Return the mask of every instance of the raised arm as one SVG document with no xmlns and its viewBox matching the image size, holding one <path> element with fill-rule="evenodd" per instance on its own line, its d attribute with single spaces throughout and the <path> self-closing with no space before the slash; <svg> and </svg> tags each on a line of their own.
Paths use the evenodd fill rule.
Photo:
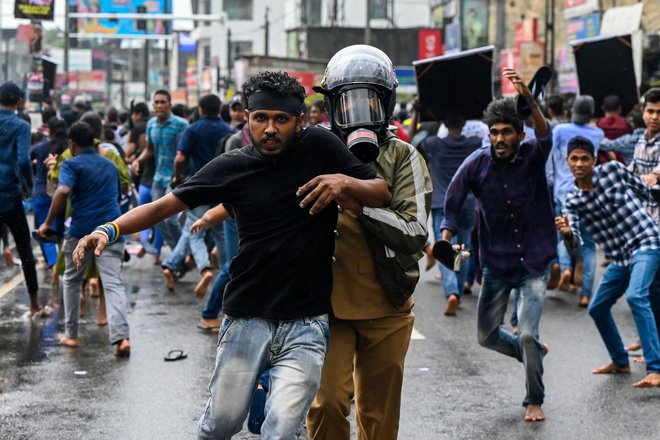
<svg viewBox="0 0 660 440">
<path fill-rule="evenodd" d="M 537 138 L 545 138 L 548 134 L 550 129 L 547 122 L 527 85 L 522 80 L 514 69 L 506 68 L 503 71 L 504 76 L 510 80 L 518 93 L 520 95 L 526 100 L 531 109 L 531 115 L 534 127 L 535 134 Z"/>
</svg>

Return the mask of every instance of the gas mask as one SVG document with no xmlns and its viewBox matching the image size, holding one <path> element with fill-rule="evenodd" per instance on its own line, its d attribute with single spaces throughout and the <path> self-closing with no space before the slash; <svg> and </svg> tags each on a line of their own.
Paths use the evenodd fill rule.
<svg viewBox="0 0 660 440">
<path fill-rule="evenodd" d="M 328 63 L 321 87 L 314 87 L 315 91 L 324 95 L 333 132 L 341 137 L 351 152 L 362 161 L 366 163 L 376 160 L 379 153 L 379 140 L 384 138 L 394 106 L 397 81 L 391 61 L 382 51 L 371 46 L 355 45 L 340 50 Z"/>
</svg>

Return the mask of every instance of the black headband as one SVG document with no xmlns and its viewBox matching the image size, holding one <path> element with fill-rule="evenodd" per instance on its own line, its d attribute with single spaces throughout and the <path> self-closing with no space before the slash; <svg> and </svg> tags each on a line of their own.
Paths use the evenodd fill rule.
<svg viewBox="0 0 660 440">
<path fill-rule="evenodd" d="M 278 94 L 268 90 L 260 90 L 247 98 L 247 109 L 249 112 L 261 110 L 274 111 L 282 111 L 297 117 L 302 113 L 302 102 L 297 98 L 293 96 L 286 96 Z"/>
</svg>

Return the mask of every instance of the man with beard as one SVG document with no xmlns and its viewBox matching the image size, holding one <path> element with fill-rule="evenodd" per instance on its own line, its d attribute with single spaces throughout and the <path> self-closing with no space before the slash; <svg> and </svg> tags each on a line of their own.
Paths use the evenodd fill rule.
<svg viewBox="0 0 660 440">
<path fill-rule="evenodd" d="M 502 99 L 491 102 L 484 113 L 484 119 L 489 127 L 490 148 L 477 150 L 465 160 L 450 183 L 445 197 L 444 218 L 441 227 L 442 239 L 450 241 L 457 232 L 462 205 L 470 191 L 476 196 L 479 210 L 479 250 L 483 273 L 482 290 L 479 297 L 477 314 L 478 340 L 481 345 L 516 359 L 525 365 L 527 395 L 522 403 L 526 408 L 525 421 L 543 421 L 545 417 L 541 407 L 544 398 L 543 371 L 542 360 L 548 348 L 540 342 L 538 329 L 546 287 L 546 272 L 549 264 L 554 257 L 557 241 L 545 172 L 545 164 L 552 148 L 551 132 L 529 89 L 513 69 L 504 69 L 504 74 L 532 109 L 532 118 L 536 139 L 522 144 L 525 135 L 522 121 L 516 116 L 516 108 L 514 100 Z M 519 315 L 519 334 L 515 336 L 501 327 L 511 290 L 516 288 L 520 290 Z"/>
<path fill-rule="evenodd" d="M 210 382 L 211 396 L 198 425 L 199 439 L 228 439 L 240 431 L 247 415 L 251 397 L 261 373 L 269 367 L 271 372 L 270 394 L 261 434 L 264 439 L 294 438 L 319 387 L 321 372 L 328 345 L 328 316 L 332 286 L 332 262 L 338 202 L 348 210 L 360 205 L 375 207 L 387 205 L 391 198 L 385 181 L 377 178 L 376 171 L 356 159 L 335 135 L 325 129 L 312 127 L 302 132 L 304 89 L 297 80 L 281 72 L 262 72 L 244 84 L 248 122 L 253 145 L 218 156 L 187 181 L 157 201 L 136 208 L 82 239 L 75 252 L 77 261 L 81 261 L 87 250 L 94 248 L 96 256 L 121 233 L 128 234 L 141 230 L 178 212 L 198 206 L 225 203 L 233 208 L 239 232 L 239 248 L 231 266 L 231 279 L 224 292 L 223 310 L 226 316 L 220 328 L 215 369 Z"/>
</svg>

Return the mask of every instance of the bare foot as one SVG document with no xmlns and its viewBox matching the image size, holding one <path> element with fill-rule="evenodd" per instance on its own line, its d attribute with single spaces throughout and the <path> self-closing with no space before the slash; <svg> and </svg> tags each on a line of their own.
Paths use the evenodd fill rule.
<svg viewBox="0 0 660 440">
<path fill-rule="evenodd" d="M 143 258 L 146 253 L 146 249 L 143 247 L 145 246 L 141 246 L 139 250 L 136 254 L 137 257 L 141 259 L 142 258 Z"/>
<path fill-rule="evenodd" d="M 527 407 L 524 419 L 527 422 L 540 422 L 545 420 L 545 416 L 543 411 L 540 405 L 531 404 L 527 406 Z"/>
<path fill-rule="evenodd" d="M 653 372 L 648 374 L 645 378 L 640 381 L 636 382 L 633 386 L 637 388 L 660 387 L 660 373 Z"/>
<path fill-rule="evenodd" d="M 163 274 L 166 280 L 166 288 L 171 291 L 174 290 L 175 285 L 175 281 L 173 271 L 168 268 L 164 268 L 163 270 Z"/>
<path fill-rule="evenodd" d="M 567 269 L 562 272 L 558 285 L 558 289 L 564 291 L 569 291 L 571 290 L 571 286 L 570 282 L 571 280 L 572 274 L 570 269 Z"/>
<path fill-rule="evenodd" d="M 633 359 L 633 361 L 634 363 L 643 364 L 645 363 L 645 358 L 642 356 L 640 356 Z"/>
<path fill-rule="evenodd" d="M 543 356 L 546 356 L 549 352 L 549 348 L 548 344 L 545 344 L 544 342 L 543 347 Z"/>
<path fill-rule="evenodd" d="M 210 257 L 210 261 L 212 268 L 217 269 L 219 269 L 219 264 L 217 248 L 215 247 L 211 250 Z"/>
<path fill-rule="evenodd" d="M 630 373 L 630 365 L 623 366 L 619 366 L 611 362 L 597 369 L 592 370 L 592 374 L 613 374 L 626 373 Z"/>
<path fill-rule="evenodd" d="M 90 296 L 93 298 L 98 298 L 100 294 L 99 278 L 91 278 L 89 281 L 89 286 Z"/>
<path fill-rule="evenodd" d="M 53 310 L 51 307 L 47 306 L 39 307 L 41 306 L 37 306 L 35 307 L 31 307 L 30 310 L 30 317 L 35 318 L 46 318 L 50 316 L 52 314 Z"/>
<path fill-rule="evenodd" d="M 625 347 L 625 350 L 628 351 L 636 351 L 641 349 L 642 348 L 641 343 L 639 340 L 634 343 L 630 345 Z"/>
<path fill-rule="evenodd" d="M 578 303 L 579 307 L 583 307 L 584 308 L 588 307 L 590 300 L 589 296 L 585 295 L 581 295 Z"/>
<path fill-rule="evenodd" d="M 11 251 L 8 247 L 5 247 L 3 251 L 3 254 L 5 258 L 7 266 L 14 266 L 14 262 L 13 255 Z"/>
<path fill-rule="evenodd" d="M 78 338 L 70 338 L 66 336 L 62 335 L 64 336 L 60 336 L 59 340 L 59 344 L 67 347 L 74 348 L 79 347 L 80 345 L 80 339 Z"/>
<path fill-rule="evenodd" d="M 131 348 L 130 343 L 128 339 L 124 339 L 117 345 L 117 349 L 114 353 L 115 356 L 120 357 L 129 357 L 130 355 Z"/>
<path fill-rule="evenodd" d="M 108 322 L 106 317 L 103 317 L 99 316 L 97 320 L 97 325 L 100 327 L 108 325 Z"/>
<path fill-rule="evenodd" d="M 445 316 L 455 316 L 458 308 L 459 307 L 460 299 L 456 294 L 452 294 L 448 297 L 446 307 L 444 313 Z"/>
<path fill-rule="evenodd" d="M 202 274 L 200 281 L 197 284 L 194 290 L 195 294 L 198 298 L 202 298 L 205 294 L 208 287 L 213 278 L 213 273 L 209 270 L 205 270 Z"/>
<path fill-rule="evenodd" d="M 425 270 L 427 271 L 434 267 L 436 263 L 436 261 L 432 253 L 432 245 L 430 244 L 425 247 L 423 251 L 426 256 L 426 263 Z"/>
</svg>

